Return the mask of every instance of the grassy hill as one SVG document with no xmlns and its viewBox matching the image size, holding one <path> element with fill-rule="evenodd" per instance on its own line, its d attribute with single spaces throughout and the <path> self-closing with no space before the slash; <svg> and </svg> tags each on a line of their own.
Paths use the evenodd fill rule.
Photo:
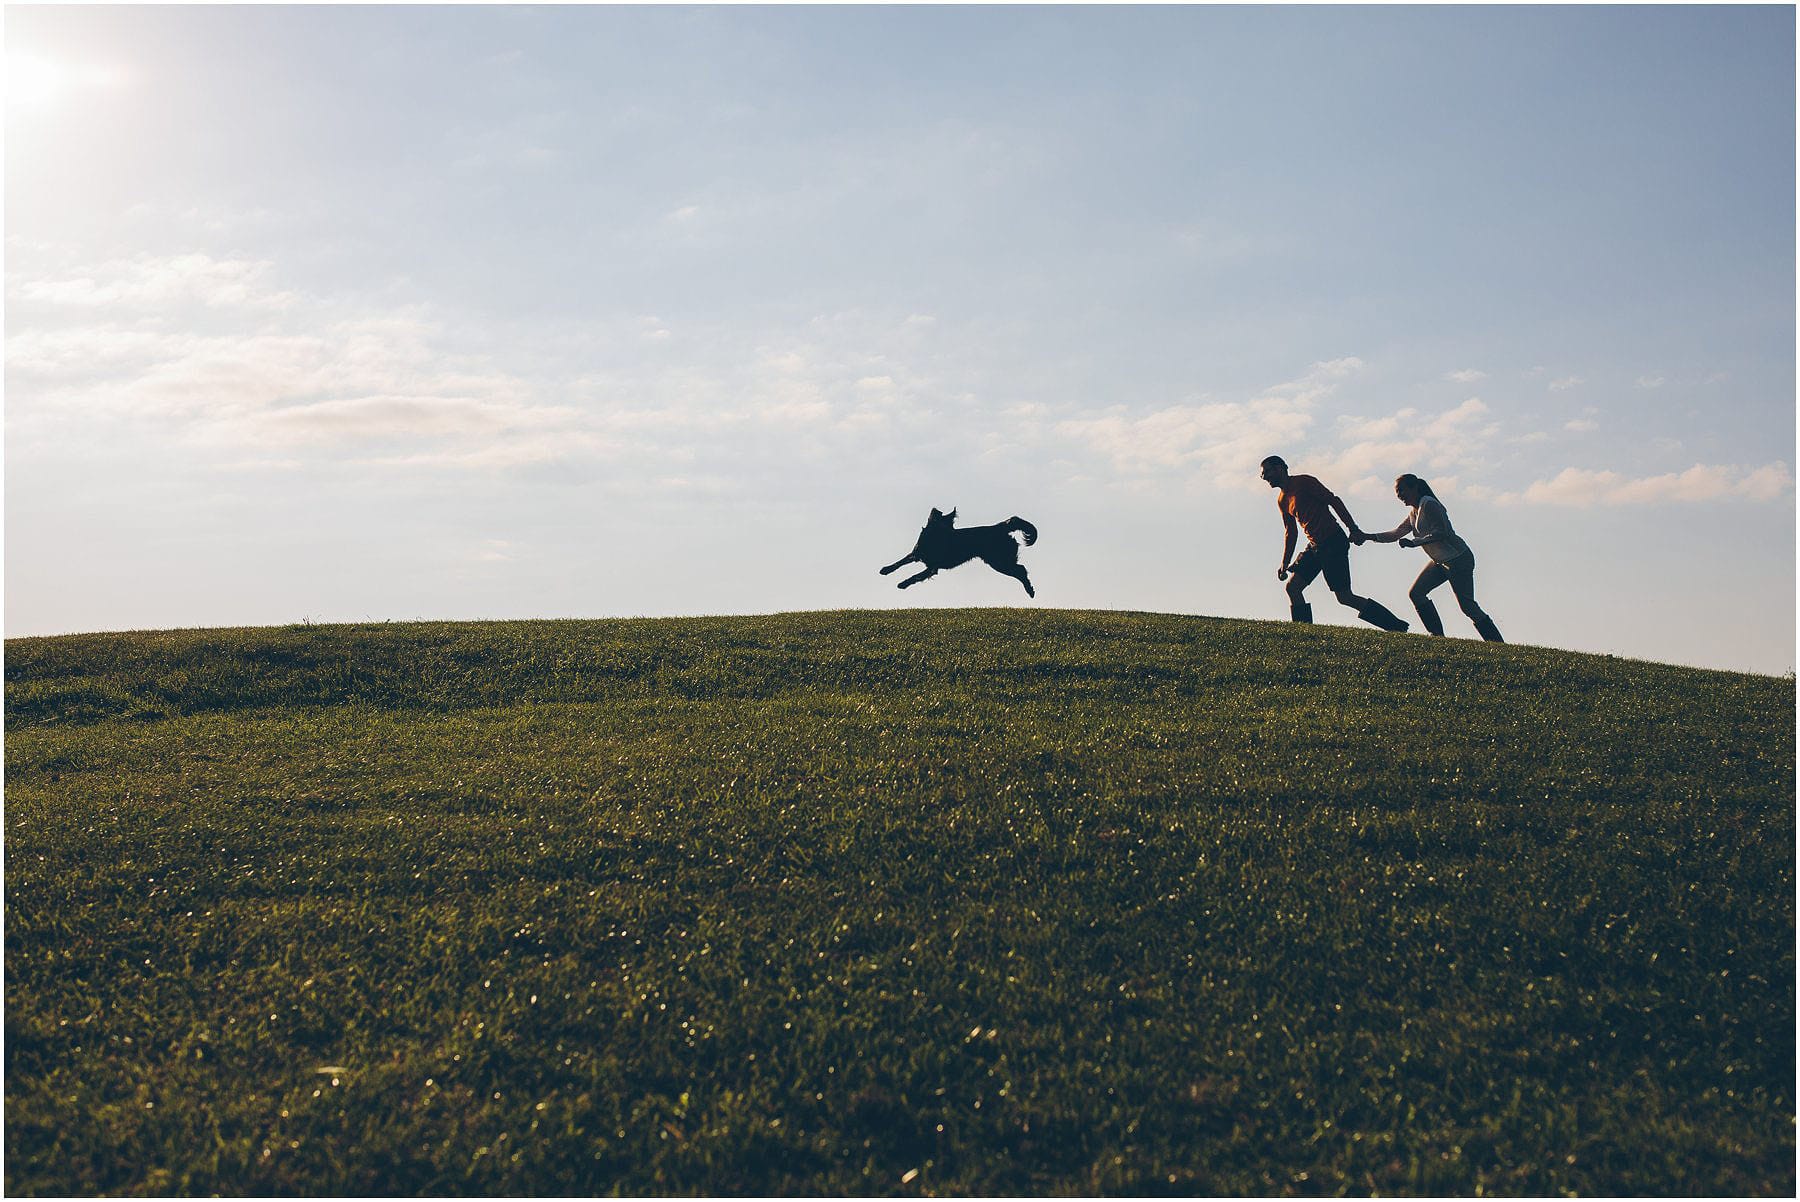
<svg viewBox="0 0 1800 1202">
<path fill-rule="evenodd" d="M 1351 630 L 1143 614 L 986 610 L 824 613 L 720 619 L 307 627 L 76 636 L 6 642 L 6 1192 L 12 1193 L 1405 1193 L 1791 1194 L 1795 1187 L 1794 682 L 1590 656 Z"/>
</svg>

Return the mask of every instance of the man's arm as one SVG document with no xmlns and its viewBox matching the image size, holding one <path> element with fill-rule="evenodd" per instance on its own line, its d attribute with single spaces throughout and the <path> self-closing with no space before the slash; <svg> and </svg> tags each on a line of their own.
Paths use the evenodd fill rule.
<svg viewBox="0 0 1800 1202">
<path fill-rule="evenodd" d="M 1358 526 L 1342 500 L 1335 494 L 1325 489 L 1327 504 L 1340 515 L 1346 524 L 1353 541 L 1360 542 L 1367 537 Z"/>
<path fill-rule="evenodd" d="M 1295 519 L 1284 507 L 1281 511 L 1284 528 L 1284 547 L 1281 559 L 1281 566 L 1278 570 L 1277 579 L 1285 579 L 1297 539 L 1297 529 Z"/>
</svg>

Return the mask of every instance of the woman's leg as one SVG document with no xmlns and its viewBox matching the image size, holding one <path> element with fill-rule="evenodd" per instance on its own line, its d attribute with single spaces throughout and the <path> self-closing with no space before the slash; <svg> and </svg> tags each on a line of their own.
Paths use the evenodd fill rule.
<svg viewBox="0 0 1800 1202">
<path fill-rule="evenodd" d="M 1409 591 L 1409 596 L 1424 626 L 1431 635 L 1440 637 L 1444 636 L 1444 629 L 1438 612 L 1427 594 L 1450 578 L 1445 569 L 1434 561 L 1424 568 Z"/>
<path fill-rule="evenodd" d="M 1504 642 L 1494 622 L 1480 607 L 1475 599 L 1474 572 L 1474 557 L 1472 552 L 1450 561 L 1448 576 L 1461 609 L 1470 619 L 1485 641 Z"/>
</svg>

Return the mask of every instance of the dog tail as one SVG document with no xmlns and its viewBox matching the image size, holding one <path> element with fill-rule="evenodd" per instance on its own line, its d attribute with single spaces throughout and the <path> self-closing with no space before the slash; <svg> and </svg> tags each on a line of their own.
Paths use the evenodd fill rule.
<svg viewBox="0 0 1800 1202">
<path fill-rule="evenodd" d="M 1038 530 L 1033 524 L 1020 517 L 1014 516 L 1005 523 L 1006 529 L 1010 531 L 1019 531 L 1023 533 L 1024 544 L 1029 546 L 1035 543 L 1038 537 Z"/>
</svg>

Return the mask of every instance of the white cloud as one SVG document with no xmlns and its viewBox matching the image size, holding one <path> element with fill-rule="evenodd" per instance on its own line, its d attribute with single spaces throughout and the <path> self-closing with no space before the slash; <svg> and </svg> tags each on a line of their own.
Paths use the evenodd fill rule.
<svg viewBox="0 0 1800 1202">
<path fill-rule="evenodd" d="M 1385 490 L 1384 477 L 1389 482 L 1401 471 L 1422 469 L 1430 457 L 1430 444 L 1422 438 L 1404 440 L 1364 441 L 1308 461 L 1307 472 L 1325 479 L 1354 482 L 1342 485 L 1347 491 Z"/>
<path fill-rule="evenodd" d="M 1253 465 L 1270 452 L 1283 453 L 1296 470 L 1319 476 L 1343 491 L 1389 496 L 1393 476 L 1402 471 L 1428 471 L 1439 477 L 1486 466 L 1486 448 L 1499 437 L 1490 406 L 1475 396 L 1450 409 L 1431 414 L 1409 407 L 1381 416 L 1342 416 L 1336 419 L 1330 444 L 1308 443 L 1319 402 L 1330 395 L 1340 381 L 1364 368 L 1360 359 L 1349 358 L 1317 364 L 1301 378 L 1269 389 L 1252 401 L 1170 406 L 1141 416 L 1120 407 L 1101 413 L 1068 417 L 1052 425 L 1050 432 L 1109 460 L 1114 470 L 1132 478 L 1197 467 L 1213 480 L 1258 489 Z"/>
<path fill-rule="evenodd" d="M 756 416 L 763 421 L 795 423 L 799 424 L 825 422 L 833 417 L 833 409 L 828 402 L 821 399 L 798 396 L 790 399 L 775 400 L 759 405 L 756 410 Z"/>
<path fill-rule="evenodd" d="M 64 380 L 87 377 L 148 360 L 172 342 L 171 336 L 156 331 L 109 325 L 93 325 L 54 330 L 23 330 L 6 338 L 5 363 L 8 376 L 13 379 Z"/>
<path fill-rule="evenodd" d="M 1753 470 L 1734 465 L 1696 465 L 1687 471 L 1634 479 L 1609 470 L 1569 468 L 1550 479 L 1535 482 L 1519 493 L 1496 494 L 1497 502 L 1577 507 L 1700 502 L 1733 499 L 1767 502 L 1778 499 L 1792 490 L 1793 479 L 1785 462 L 1775 462 Z"/>
<path fill-rule="evenodd" d="M 1352 422 L 1346 430 L 1351 437 L 1380 438 L 1399 431 L 1411 436 L 1408 441 L 1423 442 L 1434 448 L 1432 456 L 1441 459 L 1461 458 L 1491 410 L 1480 398 L 1470 397 L 1454 408 L 1430 417 L 1423 417 L 1413 408 L 1402 409 L 1389 418 Z"/>
<path fill-rule="evenodd" d="M 1483 446 L 1494 438 L 1497 429 L 1488 420 L 1490 409 L 1480 398 L 1470 397 L 1455 408 L 1426 417 L 1409 407 L 1387 417 L 1341 419 L 1340 433 L 1350 444 L 1308 459 L 1308 473 L 1338 482 L 1343 492 L 1388 496 L 1393 477 L 1403 471 L 1439 471 L 1478 464 Z"/>
<path fill-rule="evenodd" d="M 800 373 L 808 367 L 808 360 L 804 354 L 792 350 L 779 352 L 766 348 L 759 351 L 759 365 L 767 369 L 787 374 Z"/>
<path fill-rule="evenodd" d="M 377 396 L 327 400 L 262 410 L 231 424 L 233 429 L 256 441 L 278 444 L 351 442 L 446 438 L 495 439 L 516 431 L 568 425 L 579 416 L 573 410 L 531 406 L 454 396 Z"/>
<path fill-rule="evenodd" d="M 1636 387 L 1642 389 L 1653 389 L 1661 387 L 1667 382 L 1666 377 L 1659 375 L 1647 375 L 1638 377 L 1635 383 Z"/>
<path fill-rule="evenodd" d="M 534 402 L 533 386 L 482 358 L 446 350 L 447 331 L 420 311 L 359 311 L 357 306 L 278 289 L 267 262 L 180 255 L 116 261 L 70 276 L 11 281 L 17 300 L 8 310 L 9 425 L 23 446 L 38 437 L 104 439 L 160 437 L 271 459 L 301 453 L 367 463 L 463 460 L 470 465 L 531 461 L 609 446 L 576 410 Z M 208 316 L 174 323 L 165 317 L 167 307 L 182 300 L 206 306 Z"/>
<path fill-rule="evenodd" d="M 1576 387 L 1585 382 L 1583 377 L 1571 375 L 1550 381 L 1548 385 L 1548 391 L 1565 391 Z"/>
<path fill-rule="evenodd" d="M 1446 373 L 1445 379 L 1460 383 L 1474 383 L 1487 378 L 1487 373 L 1474 368 L 1467 368 Z"/>
<path fill-rule="evenodd" d="M 1140 474 L 1197 465 L 1221 476 L 1242 476 L 1255 486 L 1254 464 L 1278 447 L 1298 441 L 1312 424 L 1311 408 L 1336 388 L 1337 383 L 1365 367 L 1360 359 L 1349 357 L 1317 363 L 1300 378 L 1273 387 L 1251 401 L 1174 405 L 1137 417 L 1120 407 L 1094 416 L 1070 418 L 1054 424 L 1054 434 L 1104 455 L 1121 472 Z"/>
<path fill-rule="evenodd" d="M 1280 398 L 1266 398 L 1253 402 L 1174 406 L 1137 418 L 1121 413 L 1062 421 L 1054 427 L 1061 436 L 1086 445 L 1110 459 L 1117 469 L 1130 473 L 1174 468 L 1197 463 L 1219 470 L 1258 462 L 1274 446 L 1300 438 L 1313 420 L 1300 408 Z"/>
<path fill-rule="evenodd" d="M 614 448 L 594 435 L 580 432 L 561 433 L 499 440 L 477 445 L 453 445 L 393 455 L 364 455 L 347 461 L 354 466 L 387 469 L 441 469 L 471 471 L 493 471 L 518 468 L 604 454 Z"/>
<path fill-rule="evenodd" d="M 1599 423 L 1591 419 L 1575 419 L 1566 423 L 1564 428 L 1570 432 L 1581 433 L 1591 432 L 1599 429 Z"/>
<path fill-rule="evenodd" d="M 1412 419 L 1418 414 L 1416 409 L 1408 407 L 1384 418 L 1368 418 L 1348 416 L 1339 418 L 1340 435 L 1360 440 L 1384 439 L 1393 437 Z"/>
<path fill-rule="evenodd" d="M 90 308 L 161 307 L 184 301 L 215 307 L 281 309 L 295 302 L 295 293 L 268 289 L 262 282 L 273 266 L 265 261 L 218 259 L 199 253 L 170 256 L 139 256 L 130 260 L 115 260 L 79 269 L 58 278 L 20 280 L 10 289 L 18 300 L 46 305 Z"/>
<path fill-rule="evenodd" d="M 1289 393 L 1311 398 L 1325 395 L 1335 387 L 1335 382 L 1360 372 L 1367 365 L 1359 357 L 1350 356 L 1317 363 L 1301 378 L 1268 390 L 1273 393 Z"/>
</svg>

